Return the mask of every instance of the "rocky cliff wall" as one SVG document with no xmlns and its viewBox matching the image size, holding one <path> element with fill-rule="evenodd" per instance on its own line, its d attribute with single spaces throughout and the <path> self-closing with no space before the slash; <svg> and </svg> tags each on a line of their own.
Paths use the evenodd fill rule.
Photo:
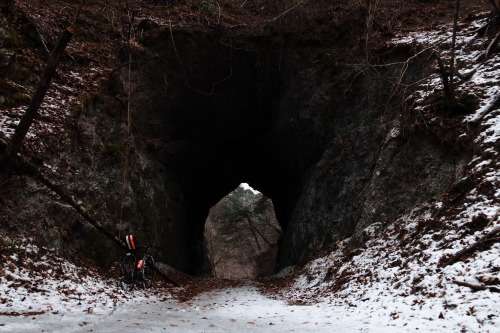
<svg viewBox="0 0 500 333">
<path fill-rule="evenodd" d="M 160 164 L 150 159 L 136 147 L 141 144 L 130 132 L 127 122 L 127 105 L 124 98 L 123 80 L 119 72 L 91 61 L 92 54 L 83 55 L 80 49 L 81 37 L 77 35 L 69 45 L 59 67 L 57 74 L 23 145 L 22 154 L 39 167 L 49 180 L 63 187 L 97 220 L 103 223 L 107 229 L 121 238 L 129 232 L 135 233 L 142 242 L 164 243 L 166 199 Z M 60 197 L 32 178 L 16 170 L 0 173 L 0 234 L 7 235 L 12 239 L 25 238 L 40 245 L 56 249 L 62 255 L 77 259 L 83 258 L 101 266 L 110 267 L 124 252 L 99 233 Z M 0 75 L 0 136 L 7 140 L 12 134 L 30 99 L 48 55 L 45 49 L 53 47 L 57 36 L 36 26 L 37 21 L 20 5 L 10 1 L 0 6 L 0 41 Z"/>
<path fill-rule="evenodd" d="M 279 35 L 271 31 L 238 35 L 221 29 L 161 22 L 145 18 L 134 22 L 135 39 L 112 46 L 109 62 L 98 66 L 92 61 L 101 56 L 103 46 L 87 36 L 97 47 L 92 55 L 82 56 L 82 49 L 70 49 L 62 64 L 59 77 L 24 152 L 56 181 L 64 185 L 112 231 L 120 235 L 134 231 L 143 242 L 161 243 L 163 249 L 158 258 L 176 267 L 191 272 L 202 272 L 204 259 L 203 238 L 204 224 L 210 208 L 239 184 L 246 182 L 272 199 L 278 220 L 284 232 L 279 251 L 279 264 L 283 266 L 306 261 L 341 238 L 354 233 L 362 241 L 362 229 L 372 223 L 387 223 L 413 207 L 446 190 L 460 172 L 469 155 L 463 146 L 455 146 L 455 131 L 445 139 L 427 123 L 422 123 L 407 104 L 405 89 L 428 73 L 428 59 L 409 58 L 416 53 L 408 47 L 380 46 L 368 62 L 357 47 L 357 36 L 342 25 L 330 27 L 318 38 L 316 32 Z M 112 245 L 102 238 L 56 196 L 27 176 L 2 178 L 1 200 L 10 208 L 2 210 L 2 232 L 43 234 L 42 240 L 68 253 L 80 252 L 104 265 L 110 264 L 119 253 L 110 256 Z M 10 49 L 1 51 L 5 87 L 13 87 L 27 98 L 43 65 L 44 44 L 29 26 L 26 14 L 2 6 L 3 19 L 21 24 L 3 29 L 0 37 L 9 43 L 15 39 L 6 35 L 9 30 L 21 31 L 15 46 L 17 57 Z M 22 113 L 23 99 L 12 99 L 12 91 L 3 88 L 1 97 L 14 104 L 2 104 L 2 131 L 7 137 Z M 108 34 L 116 23 L 111 19 Z M 113 37 L 123 38 L 122 30 Z"/>
<path fill-rule="evenodd" d="M 209 33 L 193 30 L 150 27 L 145 30 L 140 49 L 134 54 L 138 62 L 133 75 L 139 98 L 135 102 L 135 122 L 142 136 L 153 136 L 155 141 L 163 144 L 148 148 L 152 158 L 161 161 L 174 180 L 185 208 L 172 225 L 175 230 L 183 230 L 188 261 L 196 267 L 202 260 L 201 242 L 203 226 L 210 207 L 240 182 L 247 182 L 273 199 L 278 219 L 285 232 L 280 248 L 280 266 L 306 261 L 339 239 L 353 233 L 362 234 L 363 228 L 373 223 L 388 223 L 401 214 L 447 189 L 459 173 L 467 154 L 453 149 L 435 134 L 416 126 L 417 121 L 404 105 L 404 95 L 400 88 L 423 77 L 428 70 L 428 63 L 422 60 L 406 63 L 403 73 L 401 64 L 411 56 L 411 50 L 399 48 L 380 50 L 385 62 L 375 69 L 366 64 L 352 64 L 340 54 L 329 54 L 322 46 L 290 41 L 277 47 L 271 40 L 236 42 L 216 33 Z"/>
<path fill-rule="evenodd" d="M 325 67 L 302 58 L 291 65 L 299 74 L 294 76 L 295 84 L 301 87 L 290 93 L 293 98 L 282 100 L 282 113 L 296 114 L 301 128 L 309 123 L 309 129 L 329 139 L 325 145 L 316 145 L 308 139 L 307 132 L 298 131 L 297 140 L 303 140 L 304 146 L 296 152 L 301 155 L 311 152 L 307 147 L 321 147 L 321 158 L 301 171 L 300 195 L 291 211 L 280 253 L 281 264 L 305 261 L 347 235 L 356 234 L 355 239 L 362 240 L 362 229 L 373 223 L 387 224 L 413 207 L 445 191 L 462 171 L 465 162 L 469 158 L 466 150 L 460 151 L 431 130 L 427 131 L 418 125 L 419 121 L 405 104 L 405 96 L 399 87 L 416 81 L 428 72 L 428 63 L 419 61 L 412 62 L 402 77 L 400 64 L 410 57 L 407 51 L 396 48 L 384 54 L 384 64 L 373 71 L 367 66 L 337 68 L 328 63 Z M 284 121 L 282 126 L 291 126 L 290 122 Z M 302 103 L 289 103 L 295 99 Z"/>
</svg>

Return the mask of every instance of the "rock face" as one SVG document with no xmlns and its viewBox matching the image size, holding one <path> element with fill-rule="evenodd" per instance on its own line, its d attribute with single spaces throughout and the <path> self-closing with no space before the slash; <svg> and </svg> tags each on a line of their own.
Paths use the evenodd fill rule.
<svg viewBox="0 0 500 333">
<path fill-rule="evenodd" d="M 183 241 L 179 252 L 189 256 L 181 258 L 183 269 L 195 270 L 203 265 L 202 239 L 203 227 L 209 208 L 241 182 L 246 182 L 272 199 L 278 220 L 285 233 L 280 243 L 279 260 L 282 266 L 306 261 L 340 237 L 359 232 L 373 222 L 387 223 L 414 206 L 444 191 L 450 185 L 466 156 L 454 153 L 436 137 L 414 129 L 413 119 L 400 108 L 401 98 L 396 89 L 388 89 L 389 81 L 381 78 L 393 76 L 397 69 L 389 65 L 373 72 L 340 65 L 318 48 L 298 44 L 283 50 L 276 50 L 265 42 L 238 47 L 218 36 L 188 30 L 145 29 L 140 50 L 134 55 L 138 64 L 133 73 L 136 94 L 134 118 L 140 135 L 149 139 L 147 154 L 165 166 L 168 177 L 166 190 L 177 206 L 170 232 Z M 411 62 L 401 82 L 412 82 L 426 71 L 427 63 Z M 388 64 L 409 58 L 406 50 L 394 50 L 385 55 Z"/>
<path fill-rule="evenodd" d="M 162 244 L 160 259 L 177 268 L 196 273 L 204 273 L 206 253 L 203 243 L 204 227 L 210 208 L 244 181 L 271 199 L 284 234 L 279 243 L 279 266 L 304 262 L 346 235 L 355 234 L 362 240 L 362 229 L 373 223 L 387 223 L 416 205 L 444 192 L 455 181 L 468 157 L 467 152 L 457 150 L 437 135 L 419 129 L 418 122 L 406 108 L 401 85 L 413 83 L 425 75 L 429 67 L 425 61 L 408 62 L 403 73 L 397 63 L 408 59 L 413 51 L 399 48 L 377 50 L 382 64 L 374 69 L 367 65 L 347 65 L 349 54 L 344 55 L 342 45 L 333 54 L 314 41 L 275 40 L 268 36 L 229 38 L 222 33 L 189 27 L 159 25 L 145 19 L 136 26 L 141 35 L 131 46 L 131 66 L 94 78 L 98 92 L 78 98 L 83 106 L 61 121 L 64 135 L 57 138 L 51 153 L 45 156 L 42 147 L 37 157 L 40 165 L 53 171 L 54 179 L 63 184 L 113 230 L 123 236 L 129 232 L 135 232 L 142 241 Z M 15 233 L 22 229 L 45 230 L 49 242 L 61 249 L 85 249 L 87 257 L 106 265 L 116 257 L 108 256 L 110 245 L 84 224 L 74 211 L 32 180 L 21 178 L 1 183 L 0 199 L 14 209 L 21 205 L 20 214 L 0 210 L 4 221 L 2 231 Z M 0 73 L 22 73 L 13 64 L 10 46 L 13 34 L 1 28 L 0 39 L 7 48 L 0 47 Z M 25 102 L 3 83 L 0 89 L 0 105 L 18 105 Z M 129 106 L 119 98 L 127 89 L 132 92 Z M 122 63 L 128 63 L 128 55 L 122 54 Z M 48 135 L 37 140 L 45 144 Z M 70 105 L 61 108 L 69 114 Z"/>
<path fill-rule="evenodd" d="M 84 62 L 80 68 L 76 62 L 63 59 L 60 64 L 57 76 L 52 83 L 23 147 L 22 154 L 27 157 L 54 183 L 62 186 L 82 204 L 94 218 L 102 223 L 114 234 L 121 238 L 132 231 L 142 243 L 165 243 L 161 236 L 167 234 L 165 221 L 167 196 L 164 191 L 161 165 L 133 147 L 126 124 L 126 106 L 121 98 L 124 87 L 118 74 L 102 71 Z M 125 253 L 89 225 L 76 211 L 63 200 L 31 177 L 14 173 L 0 173 L 0 236 L 9 236 L 13 239 L 25 238 L 42 246 L 56 249 L 62 255 L 79 259 L 87 259 L 100 266 L 108 267 Z M 11 1 L 0 4 L 0 101 L 0 138 L 7 139 L 11 135 L 31 98 L 32 91 L 44 66 L 45 49 L 32 20 Z"/>
</svg>

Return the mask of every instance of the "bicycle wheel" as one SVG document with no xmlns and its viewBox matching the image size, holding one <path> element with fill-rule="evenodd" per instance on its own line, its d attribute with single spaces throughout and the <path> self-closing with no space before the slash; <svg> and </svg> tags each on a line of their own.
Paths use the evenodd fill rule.
<svg viewBox="0 0 500 333">
<path fill-rule="evenodd" d="M 143 278 L 143 284 L 144 288 L 150 288 L 153 286 L 154 280 L 154 259 L 151 257 L 147 257 L 146 260 L 145 265 L 144 265 L 142 274 Z"/>
<path fill-rule="evenodd" d="M 129 253 L 128 253 L 124 259 L 120 271 L 120 275 L 119 284 L 120 288 L 126 291 L 130 291 L 134 288 L 135 276 L 135 256 Z"/>
</svg>

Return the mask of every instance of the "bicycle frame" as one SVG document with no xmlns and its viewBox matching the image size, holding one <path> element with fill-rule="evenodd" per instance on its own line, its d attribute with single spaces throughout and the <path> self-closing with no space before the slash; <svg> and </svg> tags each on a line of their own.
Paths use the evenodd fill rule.
<svg viewBox="0 0 500 333">
<path fill-rule="evenodd" d="M 143 288 L 148 288 L 152 287 L 154 279 L 154 260 L 149 251 L 152 248 L 157 248 L 158 246 L 145 245 L 137 248 L 144 250 L 142 256 L 137 253 L 128 252 L 123 260 L 120 272 L 120 287 L 127 291 L 131 291 L 135 286 L 137 282 L 141 283 Z"/>
</svg>

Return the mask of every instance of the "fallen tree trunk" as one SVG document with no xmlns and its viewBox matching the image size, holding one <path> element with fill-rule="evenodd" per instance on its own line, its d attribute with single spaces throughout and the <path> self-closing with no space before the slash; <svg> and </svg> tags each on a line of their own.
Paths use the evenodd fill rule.
<svg viewBox="0 0 500 333">
<path fill-rule="evenodd" d="M 461 281 L 454 280 L 453 282 L 458 285 L 467 287 L 471 289 L 475 292 L 475 291 L 488 290 L 492 292 L 500 292 L 500 288 L 499 288 L 493 286 L 489 286 L 477 285 L 468 283 Z"/>
<path fill-rule="evenodd" d="M 99 221 L 92 217 L 88 210 L 84 207 L 71 195 L 61 186 L 52 182 L 33 165 L 18 155 L 17 160 L 20 168 L 30 174 L 47 187 L 59 195 L 63 201 L 69 204 L 88 222 L 101 233 L 111 240 L 117 245 L 127 251 L 128 247 L 124 241 L 113 234 Z M 165 281 L 179 287 L 178 283 L 167 276 L 155 266 L 153 268 Z"/>
<path fill-rule="evenodd" d="M 46 311 L 45 311 L 41 310 L 43 311 L 38 311 L 20 312 L 0 312 L 0 316 L 24 316 L 28 317 L 29 316 L 42 315 L 46 313 Z"/>
<path fill-rule="evenodd" d="M 40 182 L 60 196 L 62 200 L 71 205 L 78 213 L 101 233 L 111 240 L 117 245 L 125 250 L 128 250 L 126 243 L 121 239 L 107 230 L 103 224 L 92 217 L 86 208 L 79 204 L 75 198 L 66 191 L 63 187 L 52 182 L 46 177 L 33 165 L 18 156 L 20 162 L 19 164 L 21 168 L 35 177 Z M 179 287 L 178 283 L 167 276 L 155 266 L 153 268 L 157 274 L 161 276 L 165 281 Z"/>
<path fill-rule="evenodd" d="M 485 59 L 483 60 L 487 60 L 495 50 L 500 40 L 500 33 L 498 33 L 492 41 L 487 48 L 485 52 Z"/>
<path fill-rule="evenodd" d="M 32 176 L 54 192 L 60 196 L 62 200 L 69 204 L 86 220 L 108 238 L 115 242 L 120 247 L 126 250 L 128 248 L 124 241 L 119 238 L 108 231 L 103 224 L 95 219 L 89 214 L 88 210 L 78 203 L 76 199 L 71 195 L 61 186 L 52 182 L 32 164 L 18 154 L 13 164 L 17 169 L 26 174 Z"/>
<path fill-rule="evenodd" d="M 482 120 L 485 117 L 499 106 L 500 106 L 500 94 L 494 97 L 489 105 L 486 107 L 478 114 L 475 117 L 469 121 L 471 124 L 478 125 Z"/>
</svg>

